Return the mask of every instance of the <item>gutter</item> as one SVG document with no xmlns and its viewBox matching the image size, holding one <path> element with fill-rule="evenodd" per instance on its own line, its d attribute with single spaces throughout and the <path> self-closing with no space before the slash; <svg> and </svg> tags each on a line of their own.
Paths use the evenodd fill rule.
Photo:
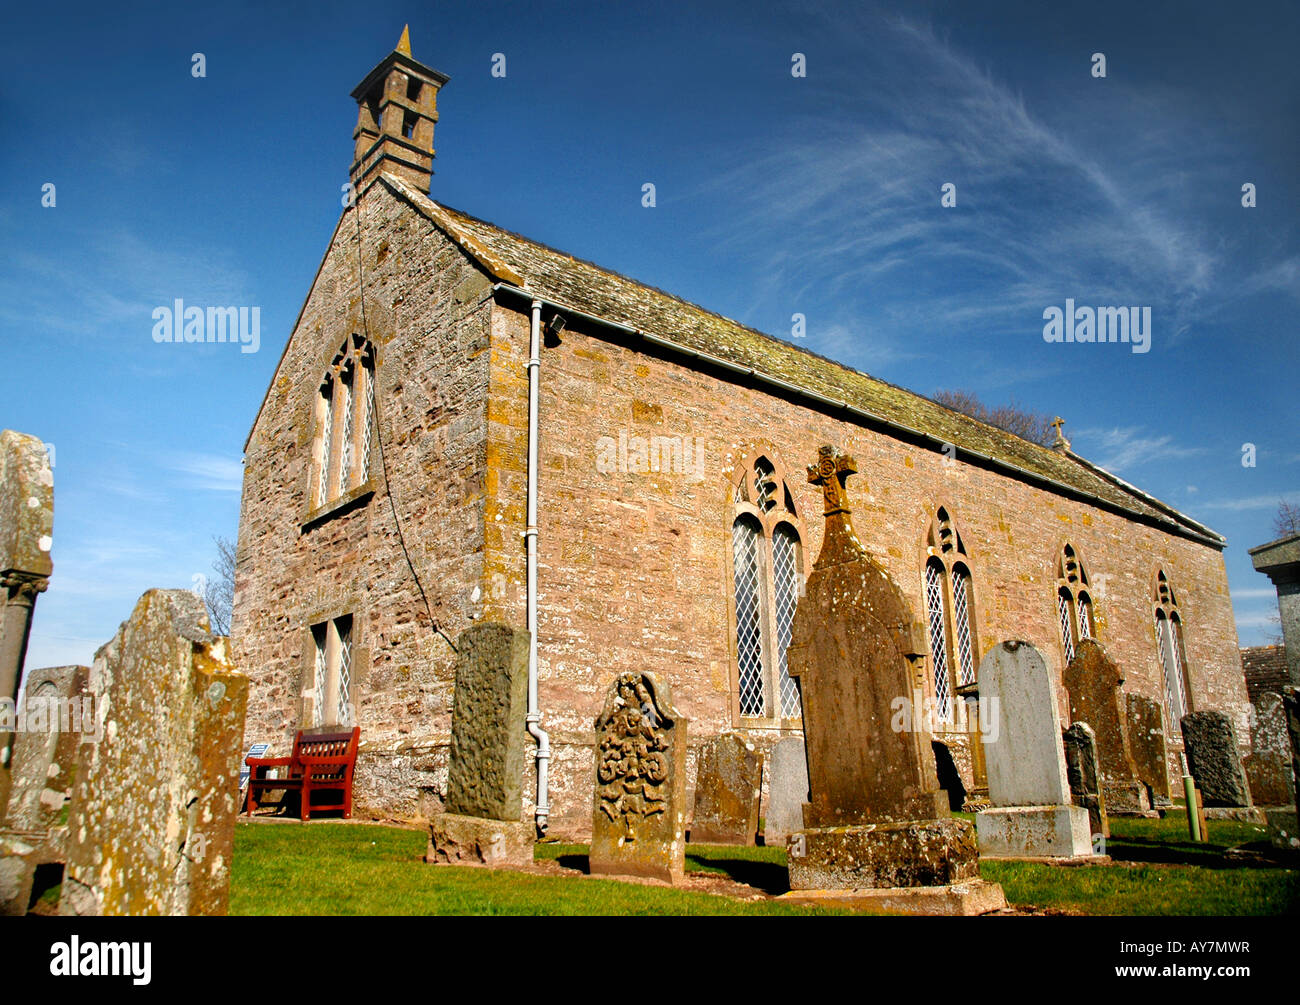
<svg viewBox="0 0 1300 1005">
<path fill-rule="evenodd" d="M 510 283 L 498 282 L 493 285 L 493 292 L 504 291 L 531 301 L 534 310 L 533 339 L 537 338 L 538 312 L 543 304 L 569 315 L 582 318 L 604 327 L 624 332 L 652 345 L 710 364 L 813 402 L 823 407 L 936 446 L 941 452 L 945 446 L 956 447 L 947 440 L 875 414 L 844 401 L 820 394 L 763 372 L 681 344 L 660 336 L 588 313 L 565 303 L 542 297 Z M 1066 497 L 1079 498 L 1103 509 L 1163 527 L 1162 523 L 1124 509 L 1116 504 L 1086 491 L 1014 465 L 993 456 L 964 448 L 959 451 L 968 458 L 973 458 L 994 469 L 1049 488 Z M 1181 526 L 1174 521 L 1173 532 L 1222 550 L 1226 544 L 1226 539 L 1212 532 L 1201 533 L 1199 524 L 1194 527 Z M 1106 472 L 1110 481 L 1127 488 L 1127 483 Z M 1104 470 L 1085 462 L 1086 467 L 1100 474 Z M 1129 488 L 1145 500 L 1147 494 Z M 1070 457 L 1078 463 L 1083 460 L 1071 453 Z M 1168 510 L 1162 503 L 1159 509 Z"/>
</svg>

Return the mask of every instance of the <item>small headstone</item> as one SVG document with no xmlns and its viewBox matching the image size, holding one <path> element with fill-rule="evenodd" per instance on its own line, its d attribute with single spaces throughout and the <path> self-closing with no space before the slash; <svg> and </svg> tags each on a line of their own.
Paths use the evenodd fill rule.
<svg viewBox="0 0 1300 1005">
<path fill-rule="evenodd" d="M 1011 641 L 993 647 L 982 660 L 978 672 L 981 699 L 991 709 L 994 720 L 984 742 L 991 808 L 976 815 L 981 854 L 990 857 L 1082 858 L 1093 854 L 1089 816 L 1085 808 L 1072 804 L 1061 737 L 1058 707 L 1050 672 L 1040 653 L 1029 643 Z"/>
<path fill-rule="evenodd" d="M 90 681 L 103 739 L 81 747 L 71 799 L 68 854 L 59 913 L 66 915 L 204 915 L 226 913 L 248 682 L 228 661 L 228 640 L 211 634 L 203 601 L 188 590 L 151 590 L 142 596 L 129 619 L 96 655 Z"/>
<path fill-rule="evenodd" d="M 1143 814 L 1151 809 L 1146 787 L 1141 780 L 1131 750 L 1127 727 L 1127 705 L 1122 687 L 1124 680 L 1123 672 L 1095 639 L 1084 639 L 1079 643 L 1075 656 L 1064 669 L 1063 682 L 1068 693 L 1071 722 L 1085 721 L 1095 733 L 1102 787 L 1108 814 Z"/>
<path fill-rule="evenodd" d="M 1270 807 L 1295 805 L 1295 795 L 1291 759 L 1291 746 L 1286 727 L 1286 715 L 1282 695 L 1266 690 L 1254 700 L 1254 725 L 1251 733 L 1252 749 L 1244 762 L 1252 798 L 1256 805 Z"/>
<path fill-rule="evenodd" d="M 1181 721 L 1185 748 L 1190 772 L 1203 796 L 1205 807 L 1248 807 L 1252 805 L 1250 792 L 1232 722 L 1228 715 L 1219 711 L 1188 712 Z"/>
<path fill-rule="evenodd" d="M 642 876 L 680 883 L 684 877 L 687 720 L 674 709 L 669 686 L 647 671 L 621 674 L 610 687 L 602 713 L 596 720 L 595 783 L 592 839 L 588 864 L 592 874 Z"/>
<path fill-rule="evenodd" d="M 19 728 L 13 745 L 12 784 L 7 811 L 0 812 L 0 915 L 26 914 L 36 867 L 65 862 L 67 830 L 65 817 L 80 744 L 97 741 L 94 703 L 85 694 L 90 669 L 78 666 L 33 669 L 28 675 L 15 723 Z"/>
<path fill-rule="evenodd" d="M 759 817 L 762 757 L 748 741 L 734 733 L 724 733 L 704 743 L 699 752 L 693 816 L 690 831 L 690 841 L 695 843 L 750 845 L 755 843 Z"/>
<path fill-rule="evenodd" d="M 1104 798 L 1101 790 L 1095 734 L 1087 723 L 1075 722 L 1063 732 L 1063 743 L 1066 759 L 1067 777 L 1073 803 L 1088 810 L 1092 836 L 1110 836 Z"/>
<path fill-rule="evenodd" d="M 802 808 L 809 798 L 807 763 L 804 741 L 796 736 L 777 741 L 768 758 L 768 807 L 764 819 L 764 844 L 769 847 L 783 845 L 791 834 L 803 827 Z"/>
<path fill-rule="evenodd" d="M 1161 703 L 1144 695 L 1127 694 L 1127 729 L 1131 750 L 1140 781 L 1147 787 L 1153 808 L 1166 809 L 1172 806 L 1168 772 L 1167 748 Z"/>
<path fill-rule="evenodd" d="M 445 811 L 431 817 L 426 862 L 434 864 L 484 865 L 494 867 L 528 865 L 533 861 L 534 824 L 521 820 L 529 637 L 527 632 L 499 623 L 481 623 L 466 630 L 458 638 L 449 768 Z"/>
<path fill-rule="evenodd" d="M 914 910 L 982 911 L 1002 898 L 1001 889 L 978 879 L 978 846 L 971 823 L 950 817 L 947 798 L 938 785 L 927 715 L 919 697 L 925 693 L 925 646 L 904 594 L 858 539 L 851 521 L 844 481 L 857 470 L 853 459 L 826 445 L 808 471 L 808 481 L 823 488 L 825 527 L 821 549 L 796 611 L 787 655 L 789 670 L 800 690 L 810 783 L 810 800 L 803 809 L 804 826 L 790 837 L 788 864 L 792 900 L 803 891 L 838 891 L 859 898 L 900 887 L 931 888 L 928 892 L 913 891 Z"/>
<path fill-rule="evenodd" d="M 1293 785 L 1298 794 L 1300 794 L 1300 687 L 1285 687 L 1282 692 L 1283 704 L 1287 731 L 1290 743 Z"/>
</svg>

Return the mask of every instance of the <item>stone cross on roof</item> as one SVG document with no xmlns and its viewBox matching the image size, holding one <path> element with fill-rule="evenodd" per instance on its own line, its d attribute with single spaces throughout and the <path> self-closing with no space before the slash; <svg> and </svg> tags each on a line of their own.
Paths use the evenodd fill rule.
<svg viewBox="0 0 1300 1005">
<path fill-rule="evenodd" d="M 1049 425 L 1055 429 L 1056 437 L 1052 445 L 1053 449 L 1066 450 L 1070 449 L 1070 441 L 1064 436 L 1062 428 L 1065 420 L 1058 416 Z"/>
<path fill-rule="evenodd" d="M 850 455 L 841 453 L 834 447 L 828 445 L 820 447 L 818 463 L 808 466 L 808 482 L 822 486 L 825 504 L 824 515 L 828 517 L 837 514 L 847 514 L 851 512 L 845 489 L 845 482 L 848 476 L 857 472 L 856 462 Z"/>
</svg>

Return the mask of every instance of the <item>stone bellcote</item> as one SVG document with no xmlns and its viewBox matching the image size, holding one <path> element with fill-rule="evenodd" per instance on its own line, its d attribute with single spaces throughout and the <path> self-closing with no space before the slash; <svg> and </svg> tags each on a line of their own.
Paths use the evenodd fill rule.
<svg viewBox="0 0 1300 1005">
<path fill-rule="evenodd" d="M 409 27 L 404 29 L 397 48 L 371 70 L 351 94 L 358 103 L 358 120 L 354 131 L 355 151 L 349 177 L 358 194 L 383 171 L 391 172 L 412 183 L 423 193 L 428 193 L 432 172 L 434 126 L 437 120 L 436 97 L 439 89 L 450 77 L 415 60 L 410 53 Z"/>
</svg>

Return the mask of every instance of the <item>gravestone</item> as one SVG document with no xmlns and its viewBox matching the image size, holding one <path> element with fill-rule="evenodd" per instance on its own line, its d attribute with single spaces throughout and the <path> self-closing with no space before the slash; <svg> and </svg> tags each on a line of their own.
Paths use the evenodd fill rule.
<svg viewBox="0 0 1300 1005">
<path fill-rule="evenodd" d="M 1109 837 L 1109 827 L 1101 785 L 1095 734 L 1087 723 L 1075 722 L 1063 732 L 1063 745 L 1066 759 L 1067 777 L 1073 803 L 1087 810 L 1093 837 Z"/>
<path fill-rule="evenodd" d="M 802 828 L 802 808 L 809 798 L 807 763 L 804 741 L 796 736 L 777 741 L 768 758 L 768 807 L 764 819 L 764 844 L 770 847 L 784 844 L 789 836 Z"/>
<path fill-rule="evenodd" d="M 971 823 L 950 817 L 946 796 L 938 787 L 930 734 L 919 706 L 909 728 L 895 728 L 899 703 L 913 703 L 924 692 L 925 650 L 920 630 L 901 591 L 861 544 L 852 525 L 844 482 L 857 468 L 851 457 L 824 446 L 807 477 L 823 489 L 825 530 L 821 549 L 795 614 L 787 656 L 790 673 L 800 689 L 811 795 L 803 810 L 803 827 L 790 838 L 788 863 L 792 899 L 825 901 L 828 891 L 839 891 L 843 902 L 908 903 L 904 910 L 980 913 L 1003 905 L 1001 887 L 978 880 L 978 845 Z M 898 888 L 910 888 L 910 895 L 899 896 Z M 801 899 L 803 890 L 820 892 Z"/>
<path fill-rule="evenodd" d="M 532 864 L 534 825 L 521 819 L 527 701 L 528 633 L 503 624 L 485 623 L 469 628 L 458 637 L 448 783 L 443 812 L 431 817 L 426 863 L 503 866 Z"/>
<path fill-rule="evenodd" d="M 679 884 L 684 879 L 687 721 L 673 706 L 669 685 L 648 672 L 622 673 L 610 687 L 603 710 L 596 721 L 595 784 L 592 839 L 589 860 L 590 874 L 648 877 Z"/>
<path fill-rule="evenodd" d="M 1184 743 L 1190 772 L 1203 795 L 1205 807 L 1250 807 L 1252 803 L 1249 786 L 1237 744 L 1232 721 L 1225 713 L 1217 711 L 1190 712 L 1181 719 Z"/>
<path fill-rule="evenodd" d="M 750 845 L 755 843 L 758 826 L 761 783 L 762 757 L 751 744 L 735 733 L 724 733 L 703 744 L 699 753 L 693 817 L 690 830 L 691 843 Z"/>
<path fill-rule="evenodd" d="M 226 913 L 248 682 L 228 661 L 228 640 L 211 634 L 203 600 L 186 590 L 152 590 L 145 593 L 115 636 L 96 653 L 89 684 L 103 738 L 80 749 L 71 799 L 67 861 L 59 910 L 62 915 L 201 915 Z"/>
<path fill-rule="evenodd" d="M 67 666 L 32 670 L 28 674 L 16 720 L 18 728 L 13 746 L 12 783 L 8 806 L 0 822 L 0 915 L 24 915 L 30 900 L 34 872 L 39 865 L 59 865 L 65 861 L 67 829 L 64 817 L 80 743 L 97 741 L 94 703 L 85 696 L 89 672 L 87 667 Z"/>
<path fill-rule="evenodd" d="M 1167 809 L 1172 806 L 1169 782 L 1167 749 L 1161 702 L 1141 695 L 1127 694 L 1127 729 L 1131 750 L 1140 781 L 1147 787 L 1152 808 Z"/>
<path fill-rule="evenodd" d="M 1290 743 L 1293 786 L 1300 793 L 1300 687 L 1285 687 L 1282 694 L 1286 728 Z"/>
<path fill-rule="evenodd" d="M 1146 789 L 1140 778 L 1131 750 L 1127 726 L 1127 705 L 1122 687 L 1124 680 L 1123 672 L 1094 638 L 1079 642 L 1075 656 L 1066 666 L 1062 679 L 1069 696 L 1069 714 L 1072 722 L 1085 721 L 1095 733 L 1102 787 L 1108 814 L 1148 815 L 1151 808 Z"/>
<path fill-rule="evenodd" d="M 981 661 L 978 673 L 981 701 L 986 701 L 995 721 L 985 725 L 984 752 L 992 807 L 977 814 L 976 819 L 981 855 L 988 857 L 1017 858 L 1085 859 L 1093 854 L 1088 810 L 1071 802 L 1056 695 L 1048 666 L 1032 644 L 1010 640 L 992 648 Z"/>
<path fill-rule="evenodd" d="M 0 698 L 11 713 L 17 700 L 36 597 L 48 588 L 52 567 L 51 557 L 53 521 L 53 477 L 46 446 L 34 437 L 9 430 L 0 431 Z M 9 791 L 13 733 L 0 728 L 0 818 L 4 817 Z"/>
<path fill-rule="evenodd" d="M 1267 691 L 1260 694 L 1254 702 L 1254 726 L 1251 733 L 1252 749 L 1244 763 L 1252 799 L 1256 805 L 1270 807 L 1295 805 L 1295 795 L 1292 769 L 1291 746 L 1286 725 L 1286 714 L 1282 696 L 1275 692 Z"/>
</svg>

